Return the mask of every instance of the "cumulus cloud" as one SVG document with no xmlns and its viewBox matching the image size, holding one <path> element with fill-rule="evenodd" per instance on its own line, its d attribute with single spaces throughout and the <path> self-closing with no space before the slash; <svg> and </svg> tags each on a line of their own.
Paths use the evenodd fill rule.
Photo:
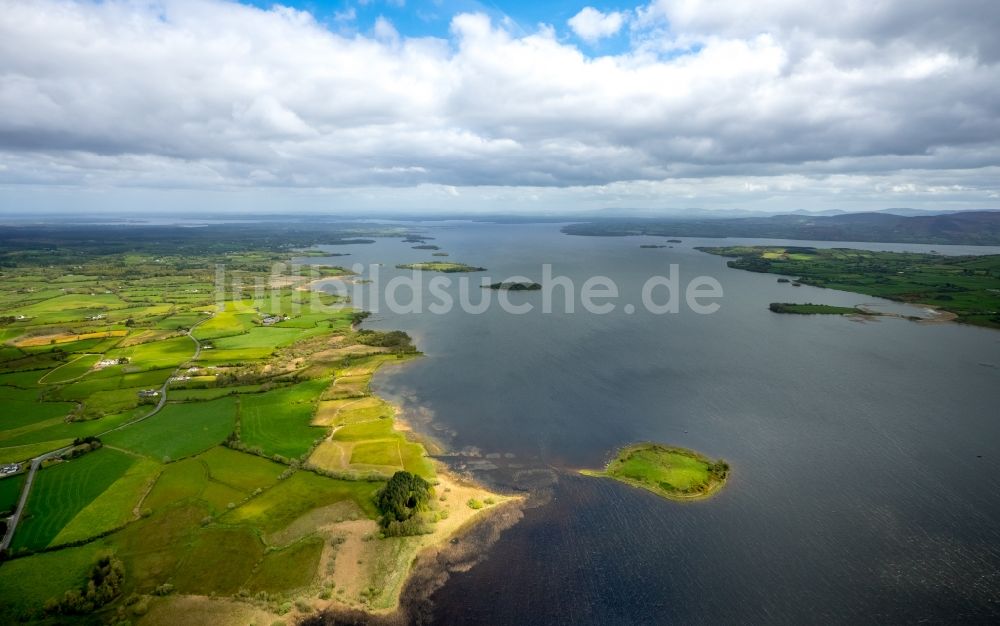
<svg viewBox="0 0 1000 626">
<path fill-rule="evenodd" d="M 673 198 L 730 205 L 780 199 L 798 203 L 811 192 L 849 198 L 901 196 L 973 203 L 996 197 L 1000 151 L 1000 75 L 996 49 L 997 9 L 977 0 L 955 0 L 946 8 L 931 0 L 842 1 L 832 14 L 808 11 L 792 0 L 762 0 L 749 9 L 734 0 L 673 0 L 636 7 L 629 31 L 633 46 L 619 55 L 591 57 L 549 27 L 517 32 L 480 14 L 455 15 L 448 39 L 410 38 L 381 18 L 368 35 L 334 33 L 305 12 L 279 6 L 265 10 L 220 0 L 103 1 L 10 0 L 0 15 L 0 184 L 13 187 L 364 190 L 397 199 L 404 188 L 423 199 L 426 189 L 490 189 L 489 197 L 545 198 L 573 205 L 589 190 L 604 203 L 671 203 Z M 609 15 L 593 10 L 599 19 L 577 31 L 581 38 L 622 28 L 602 25 Z"/>
<path fill-rule="evenodd" d="M 620 31 L 624 23 L 624 17 L 622 13 L 618 12 L 603 13 L 595 8 L 587 6 L 567 21 L 569 26 L 577 36 L 586 41 L 592 43 L 616 34 Z"/>
</svg>

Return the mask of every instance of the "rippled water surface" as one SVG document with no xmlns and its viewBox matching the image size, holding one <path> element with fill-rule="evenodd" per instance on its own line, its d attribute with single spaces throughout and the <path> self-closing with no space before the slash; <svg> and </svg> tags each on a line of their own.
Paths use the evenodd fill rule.
<svg viewBox="0 0 1000 626">
<path fill-rule="evenodd" d="M 543 262 L 577 283 L 597 273 L 613 278 L 621 292 L 616 312 L 510 315 L 495 307 L 482 314 L 398 315 L 382 309 L 368 325 L 408 330 L 427 356 L 404 367 L 384 370 L 375 381 L 379 392 L 399 400 L 417 426 L 464 456 L 455 462 L 482 468 L 481 479 L 505 487 L 530 486 L 536 495 L 522 522 L 505 532 L 482 563 L 452 578 L 433 596 L 434 618 L 442 623 L 523 624 L 768 623 L 997 621 L 1000 608 L 1000 331 L 898 320 L 860 322 L 841 317 L 777 315 L 766 310 L 771 301 L 901 306 L 860 295 L 777 283 L 776 277 L 727 269 L 725 259 L 693 250 L 696 245 L 727 245 L 735 241 L 686 239 L 672 248 L 639 249 L 641 243 L 665 243 L 662 239 L 573 237 L 560 234 L 557 225 L 453 224 L 423 224 L 422 228 L 453 260 L 486 267 L 495 280 L 518 274 L 538 281 Z M 574 476 L 571 468 L 600 466 L 617 447 L 641 439 L 687 446 L 730 461 L 734 471 L 727 489 L 710 501 L 679 505 L 613 482 Z M 651 274 L 666 274 L 671 263 L 679 264 L 682 285 L 697 275 L 715 276 L 725 289 L 720 311 L 712 315 L 624 313 L 624 303 L 638 303 L 642 284 Z M 382 281 L 403 273 L 394 264 L 431 258 L 397 239 L 337 248 L 340 264 L 379 262 Z M 815 245 L 962 252 L 948 247 L 837 243 Z M 540 469 L 549 477 L 541 487 L 529 480 Z M 511 294 L 511 301 L 532 301 L 536 294 Z"/>
</svg>

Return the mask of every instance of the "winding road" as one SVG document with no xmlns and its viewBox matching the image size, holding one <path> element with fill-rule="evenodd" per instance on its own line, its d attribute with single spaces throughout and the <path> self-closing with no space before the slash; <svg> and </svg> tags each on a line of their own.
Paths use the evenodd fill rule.
<svg viewBox="0 0 1000 626">
<path fill-rule="evenodd" d="M 17 527 L 22 517 L 37 471 L 44 460 L 51 458 L 71 449 L 72 445 L 55 449 L 33 458 L 30 462 L 30 467 L 15 512 L 8 518 L 6 532 L 0 544 L 0 552 L 7 550 L 10 545 Z M 181 370 L 187 364 L 198 359 L 202 348 L 201 342 L 194 337 L 193 332 L 198 326 L 212 317 L 208 317 L 194 325 L 185 333 L 195 344 L 195 351 L 193 356 L 178 367 L 173 374 L 165 381 L 160 389 L 160 397 L 158 402 L 151 411 L 135 419 L 97 434 L 98 438 L 110 433 L 143 421 L 155 415 L 165 406 L 167 399 L 167 393 L 170 382 Z"/>
</svg>

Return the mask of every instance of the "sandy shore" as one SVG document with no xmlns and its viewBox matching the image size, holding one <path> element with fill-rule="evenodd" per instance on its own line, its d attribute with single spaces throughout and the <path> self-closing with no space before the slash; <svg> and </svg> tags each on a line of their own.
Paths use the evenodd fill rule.
<svg viewBox="0 0 1000 626">
<path fill-rule="evenodd" d="M 183 614 L 185 623 L 194 625 L 327 623 L 337 621 L 342 616 L 392 624 L 409 622 L 408 612 L 414 611 L 455 571 L 466 569 L 478 562 L 503 530 L 520 520 L 524 497 L 493 493 L 467 476 L 459 475 L 442 462 L 434 460 L 435 474 L 432 508 L 439 518 L 428 535 L 378 539 L 379 527 L 352 502 L 345 501 L 307 512 L 284 528 L 263 538 L 269 546 L 285 546 L 308 536 L 320 536 L 325 542 L 312 586 L 286 595 L 294 608 L 282 615 L 273 612 L 267 603 L 201 596 L 175 596 L 155 599 L 141 624 L 165 624 Z M 401 409 L 396 404 L 394 428 L 425 447 L 441 448 L 432 436 L 417 433 L 401 415 Z M 322 282 L 344 279 L 328 277 L 297 287 L 302 290 Z"/>
</svg>

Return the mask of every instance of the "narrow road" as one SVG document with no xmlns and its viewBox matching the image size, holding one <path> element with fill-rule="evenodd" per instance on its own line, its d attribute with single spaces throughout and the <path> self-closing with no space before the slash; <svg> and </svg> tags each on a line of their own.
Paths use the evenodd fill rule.
<svg viewBox="0 0 1000 626">
<path fill-rule="evenodd" d="M 58 455 L 72 448 L 72 444 L 46 452 L 32 459 L 25 483 L 15 512 L 8 519 L 7 529 L 3 538 L 0 542 L 0 552 L 8 549 L 24 511 L 36 473 L 43 461 Z M 212 317 L 200 321 L 185 333 L 195 344 L 196 349 L 193 356 L 178 367 L 173 374 L 165 381 L 160 389 L 160 397 L 158 402 L 152 410 L 140 417 L 98 434 L 98 438 L 110 433 L 132 425 L 147 419 L 158 413 L 166 405 L 168 388 L 171 379 L 179 373 L 184 365 L 199 358 L 202 347 L 200 342 L 194 337 L 193 332 L 198 326 Z"/>
</svg>

